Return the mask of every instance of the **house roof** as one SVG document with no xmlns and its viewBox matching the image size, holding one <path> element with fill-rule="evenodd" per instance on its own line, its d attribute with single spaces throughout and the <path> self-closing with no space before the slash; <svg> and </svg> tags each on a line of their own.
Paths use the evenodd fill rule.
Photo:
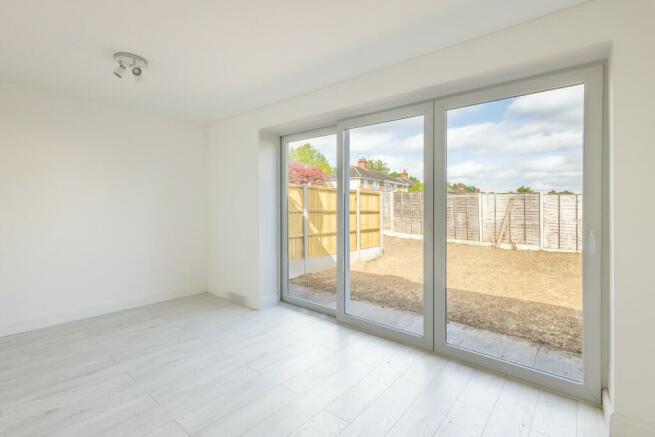
<svg viewBox="0 0 655 437">
<path fill-rule="evenodd" d="M 357 166 L 350 166 L 350 172 L 349 176 L 351 179 L 356 178 L 354 179 L 360 178 L 365 179 L 376 180 L 386 182 L 391 182 L 402 185 L 406 186 L 410 186 L 410 182 L 402 179 L 390 176 L 380 172 L 364 168 Z M 329 179 L 334 179 L 334 176 Z"/>
</svg>

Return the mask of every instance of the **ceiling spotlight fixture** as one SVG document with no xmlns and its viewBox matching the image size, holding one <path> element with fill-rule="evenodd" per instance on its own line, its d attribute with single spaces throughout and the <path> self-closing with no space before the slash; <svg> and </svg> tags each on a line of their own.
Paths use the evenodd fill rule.
<svg viewBox="0 0 655 437">
<path fill-rule="evenodd" d="M 131 53 L 125 52 L 118 52 L 114 54 L 114 59 L 119 63 L 118 67 L 114 71 L 114 75 L 118 77 L 118 78 L 122 78 L 128 67 L 132 73 L 135 77 L 141 76 L 142 72 L 147 66 L 147 61 L 142 57 Z"/>
</svg>

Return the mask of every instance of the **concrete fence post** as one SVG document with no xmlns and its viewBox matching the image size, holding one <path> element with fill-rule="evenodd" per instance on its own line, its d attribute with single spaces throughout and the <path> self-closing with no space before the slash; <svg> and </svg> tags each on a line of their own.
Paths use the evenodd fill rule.
<svg viewBox="0 0 655 437">
<path fill-rule="evenodd" d="M 360 216 L 361 218 L 360 211 L 360 189 L 357 189 L 356 192 L 356 246 L 358 259 L 360 259 L 361 241 L 361 235 Z"/>
<path fill-rule="evenodd" d="M 483 214 L 482 193 L 478 191 L 478 198 L 477 196 L 478 206 L 478 241 L 481 242 L 483 241 Z"/>
<path fill-rule="evenodd" d="M 380 190 L 379 195 L 380 199 L 379 206 L 379 215 L 378 213 L 379 221 L 379 231 L 380 245 L 380 249 L 383 254 L 384 248 L 384 236 L 383 231 L 384 229 L 382 212 L 383 212 L 384 193 L 386 192 Z M 384 185 L 382 188 L 384 189 Z"/>
<path fill-rule="evenodd" d="M 390 215 L 390 231 L 393 232 L 395 231 L 394 215 L 395 215 L 394 211 L 395 199 L 395 195 L 392 187 L 392 191 L 390 193 L 390 203 L 389 207 Z"/>
<path fill-rule="evenodd" d="M 303 273 L 307 273 L 307 261 L 309 254 L 309 214 L 308 210 L 309 194 L 308 195 L 309 188 L 307 184 L 304 184 L 303 187 Z"/>
<path fill-rule="evenodd" d="M 544 240 L 545 234 L 544 236 L 545 231 L 544 226 L 544 210 L 545 196 L 541 193 L 539 193 L 539 234 L 540 232 L 539 239 L 539 244 L 540 250 L 544 250 L 544 244 L 545 244 Z"/>
</svg>

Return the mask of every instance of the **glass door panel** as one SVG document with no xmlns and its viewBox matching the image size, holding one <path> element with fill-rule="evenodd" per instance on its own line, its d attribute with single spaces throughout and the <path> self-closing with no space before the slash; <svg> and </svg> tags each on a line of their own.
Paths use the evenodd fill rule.
<svg viewBox="0 0 655 437">
<path fill-rule="evenodd" d="M 336 176 L 337 156 L 337 143 L 335 134 L 296 139 L 290 138 L 282 141 L 286 160 L 286 231 L 286 262 L 285 299 L 301 305 L 336 310 L 337 252 L 337 180 Z"/>
<path fill-rule="evenodd" d="M 446 235 L 446 343 L 577 382 L 583 381 L 583 224 L 583 149 L 585 85 L 576 85 L 446 110 L 446 175 L 447 187 L 445 212 Z"/>
<path fill-rule="evenodd" d="M 418 336 L 424 336 L 426 274 L 424 267 L 426 242 L 425 237 L 426 198 L 425 193 L 425 115 L 419 115 L 346 129 L 348 164 L 348 194 L 344 193 L 349 204 L 347 248 L 349 256 L 345 301 L 345 313 L 361 320 Z M 432 247 L 429 240 L 426 247 Z"/>
</svg>

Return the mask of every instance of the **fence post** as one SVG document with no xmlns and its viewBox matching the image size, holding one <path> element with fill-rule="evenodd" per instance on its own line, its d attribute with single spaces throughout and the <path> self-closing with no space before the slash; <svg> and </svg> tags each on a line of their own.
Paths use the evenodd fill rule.
<svg viewBox="0 0 655 437">
<path fill-rule="evenodd" d="M 527 233 L 526 212 L 526 193 L 523 193 L 523 243 L 527 245 Z"/>
<path fill-rule="evenodd" d="M 478 230 L 479 242 L 483 242 L 483 214 L 482 193 L 478 191 Z"/>
<path fill-rule="evenodd" d="M 390 198 L 389 205 L 389 230 L 394 233 L 394 230 L 393 225 L 394 227 L 393 218 L 393 206 L 394 202 L 393 187 L 389 193 L 389 200 Z"/>
<path fill-rule="evenodd" d="M 465 220 L 466 238 L 467 242 L 469 239 L 469 224 L 470 226 L 468 211 L 468 199 L 469 195 L 466 193 L 462 196 L 464 196 L 465 208 Z"/>
<path fill-rule="evenodd" d="M 557 228 L 557 229 L 558 240 L 557 245 L 559 251 L 561 248 L 561 234 L 560 236 L 561 228 L 561 201 L 560 194 L 557 194 L 557 221 L 558 219 Z"/>
<path fill-rule="evenodd" d="M 384 195 L 384 191 L 380 191 L 379 194 L 380 201 L 379 204 L 379 224 L 380 222 L 379 228 L 380 248 L 383 254 L 384 248 L 384 237 L 383 232 L 384 228 L 383 223 L 383 207 Z M 382 185 L 382 189 L 384 189 L 384 185 Z"/>
<path fill-rule="evenodd" d="M 540 250 L 544 250 L 544 208 L 545 197 L 540 191 L 539 196 L 539 233 L 540 231 L 539 242 Z"/>
<path fill-rule="evenodd" d="M 578 225 L 579 216 L 578 205 L 578 194 L 574 194 L 575 200 L 575 231 L 576 229 L 575 236 L 575 250 L 578 251 L 579 249 L 578 240 L 579 236 Z"/>
<path fill-rule="evenodd" d="M 308 235 L 309 231 L 308 198 L 309 200 L 308 191 L 309 189 L 307 184 L 304 184 L 303 187 L 303 272 L 307 274 L 307 261 L 309 253 L 309 237 Z"/>
<path fill-rule="evenodd" d="M 357 253 L 358 259 L 361 259 L 360 253 L 361 247 L 361 240 L 360 211 L 360 190 L 359 187 L 356 191 L 356 241 Z"/>
<path fill-rule="evenodd" d="M 454 239 L 457 240 L 457 235 L 456 218 L 455 203 L 454 198 L 455 200 L 455 195 L 454 193 L 451 197 L 451 204 L 452 218 L 453 216 L 452 223 L 452 227 L 453 231 Z"/>
<path fill-rule="evenodd" d="M 506 212 L 507 210 L 508 226 L 508 240 L 509 244 L 513 244 L 511 229 L 512 229 L 511 211 L 510 206 L 512 203 L 513 198 L 511 193 L 509 194 L 508 195 L 508 202 Z M 502 239 L 502 234 L 501 237 Z"/>
<path fill-rule="evenodd" d="M 494 226 L 494 234 L 493 236 L 495 241 L 497 242 L 498 238 L 497 214 L 497 194 L 495 193 L 493 194 L 494 206 L 494 222 L 493 220 Z"/>
</svg>

